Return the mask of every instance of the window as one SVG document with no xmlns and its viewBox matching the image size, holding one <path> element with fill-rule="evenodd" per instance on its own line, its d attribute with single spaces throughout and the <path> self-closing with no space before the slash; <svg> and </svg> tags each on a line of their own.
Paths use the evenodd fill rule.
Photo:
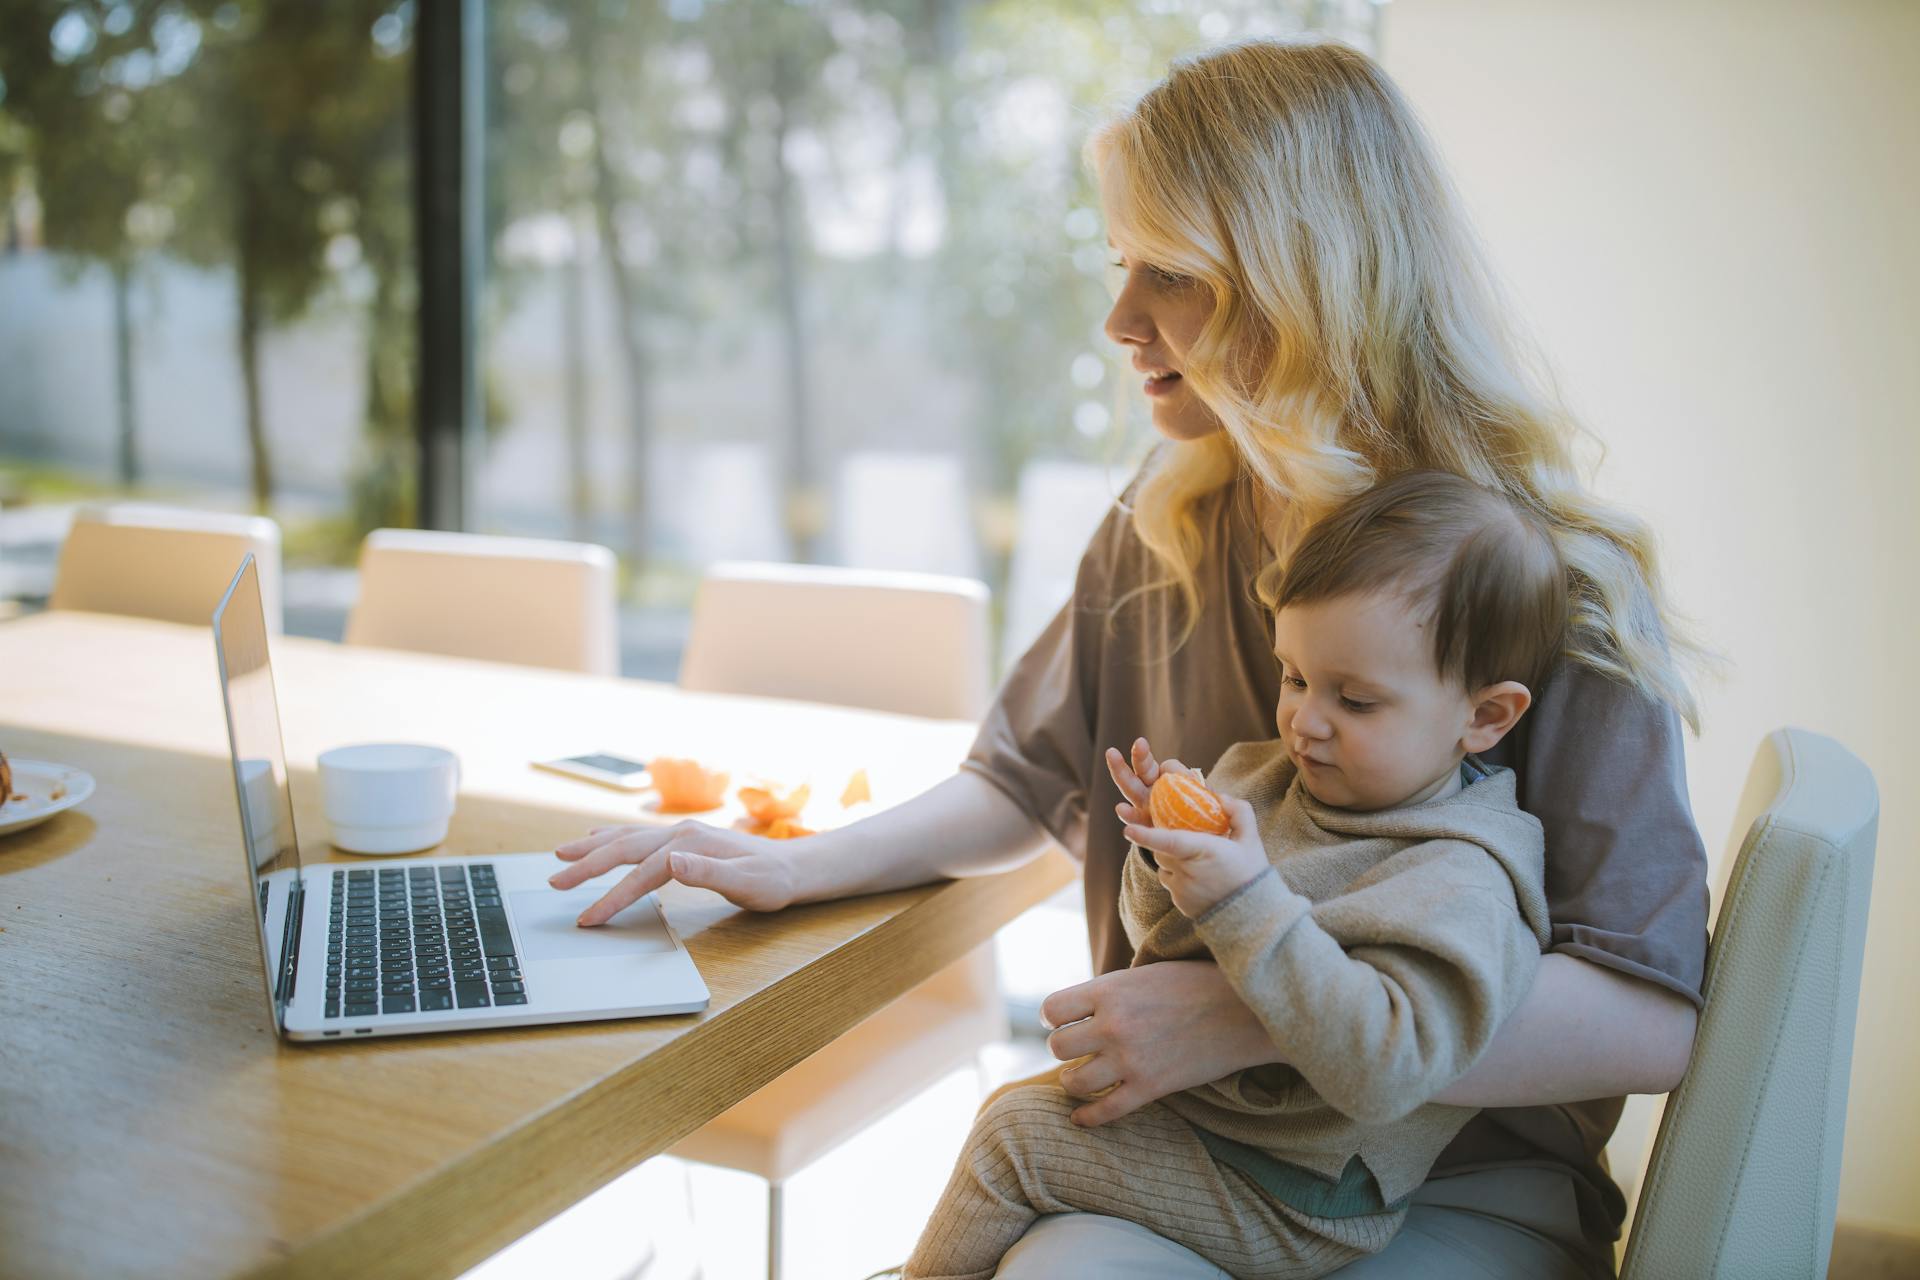
<svg viewBox="0 0 1920 1280">
<path fill-rule="evenodd" d="M 469 529 L 605 542 L 623 557 L 625 669 L 671 678 L 700 567 L 718 557 L 823 561 L 982 576 L 1004 611 L 1004 658 L 1022 649 L 1063 597 L 1080 546 L 1147 439 L 1143 409 L 1102 333 L 1104 231 L 1079 146 L 1105 109 L 1154 80 L 1176 52 L 1235 37 L 1319 28 L 1371 42 L 1371 0 L 1286 4 L 1237 0 L 916 0 L 648 0 L 502 0 L 457 8 L 485 27 L 460 53 L 485 89 L 478 117 L 485 271 L 476 320 L 480 437 L 444 483 L 460 485 Z M 359 537 L 375 526 L 412 523 L 421 511 L 415 167 L 416 78 L 459 77 L 463 66 L 417 61 L 414 0 L 311 5 L 165 2 L 16 4 L 0 54 L 0 561 L 0 600 L 44 598 L 65 518 L 77 501 L 119 495 L 271 513 L 285 528 L 289 629 L 339 635 Z"/>
<path fill-rule="evenodd" d="M 0 388 L 0 597 L 44 598 L 60 538 L 75 503 L 124 495 L 194 506 L 264 511 L 282 522 L 289 567 L 350 564 L 361 529 L 412 520 L 415 315 L 410 139 L 412 6 L 405 3 L 295 4 L 10 4 L 0 54 Z M 338 623 L 326 576 L 289 580 L 290 615 L 295 624 L 317 604 Z"/>
<path fill-rule="evenodd" d="M 1178 0 L 1138 3 L 819 0 L 671 0 L 612 12 L 591 0 L 518 0 L 489 8 L 487 184 L 491 224 L 481 352 L 489 427 L 475 482 L 475 522 L 486 530 L 602 541 L 619 551 L 629 577 L 628 667 L 672 678 L 684 611 L 701 566 L 717 558 L 800 559 L 981 576 L 1006 605 L 1008 650 L 1021 648 L 1058 604 L 1082 545 L 1146 438 L 1144 407 L 1103 334 L 1105 230 L 1079 147 L 1105 107 L 1157 79 L 1174 53 L 1226 38 L 1300 30 L 1311 19 L 1365 38 L 1373 9 Z"/>
</svg>

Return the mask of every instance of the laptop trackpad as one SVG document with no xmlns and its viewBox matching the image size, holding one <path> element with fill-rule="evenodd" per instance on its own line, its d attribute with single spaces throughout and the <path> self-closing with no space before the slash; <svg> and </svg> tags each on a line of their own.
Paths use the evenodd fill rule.
<svg viewBox="0 0 1920 1280">
<path fill-rule="evenodd" d="M 646 897 L 621 912 L 606 924 L 593 928 L 580 928 L 575 923 L 578 914 L 604 894 L 604 887 L 563 891 L 537 889 L 510 893 L 510 914 L 527 962 L 610 957 L 671 950 L 675 947 L 656 909 Z"/>
</svg>

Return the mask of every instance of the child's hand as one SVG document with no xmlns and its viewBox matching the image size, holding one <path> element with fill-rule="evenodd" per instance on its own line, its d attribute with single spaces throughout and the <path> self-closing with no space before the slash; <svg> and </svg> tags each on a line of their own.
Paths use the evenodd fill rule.
<svg viewBox="0 0 1920 1280">
<path fill-rule="evenodd" d="M 1238 797 L 1220 796 L 1232 826 L 1227 836 L 1154 828 L 1149 810 L 1149 790 L 1163 773 L 1195 774 L 1177 760 L 1157 761 L 1144 737 L 1134 742 L 1130 760 L 1111 747 L 1105 754 L 1109 770 L 1125 799 L 1115 807 L 1129 839 L 1155 853 L 1161 880 L 1184 915 L 1197 917 L 1264 870 L 1269 864 L 1250 806 Z"/>
<path fill-rule="evenodd" d="M 1190 919 L 1198 917 L 1267 869 L 1270 863 L 1258 833 L 1252 806 L 1238 797 L 1223 794 L 1220 798 L 1231 824 L 1228 836 L 1159 828 L 1150 825 L 1143 804 L 1137 808 L 1137 821 L 1122 814 L 1127 838 L 1155 854 L 1161 882 L 1168 890 L 1177 908 Z"/>
<path fill-rule="evenodd" d="M 1110 747 L 1106 753 L 1106 761 L 1112 776 L 1123 796 L 1123 801 L 1116 806 L 1116 812 L 1123 823 L 1151 824 L 1148 805 L 1151 787 L 1164 772 L 1193 775 L 1193 771 L 1177 760 L 1157 761 L 1145 738 L 1138 738 L 1133 745 L 1131 762 L 1116 749 Z"/>
</svg>

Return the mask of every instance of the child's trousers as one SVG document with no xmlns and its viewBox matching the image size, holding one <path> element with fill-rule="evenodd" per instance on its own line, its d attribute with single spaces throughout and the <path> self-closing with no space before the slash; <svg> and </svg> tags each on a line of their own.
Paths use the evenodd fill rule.
<svg viewBox="0 0 1920 1280">
<path fill-rule="evenodd" d="M 983 1280 L 992 1276 L 1002 1256 L 1040 1214 L 1084 1211 L 1132 1220 L 1191 1249 L 1242 1280 L 1310 1280 L 1385 1247 L 1404 1218 L 1405 1211 L 1329 1219 L 1297 1211 L 1262 1191 L 1245 1174 L 1216 1163 L 1189 1123 L 1158 1102 L 1095 1129 L 1080 1128 L 1068 1117 L 1080 1102 L 1052 1084 L 1029 1084 L 999 1093 L 980 1113 L 944 1193 L 905 1267 L 907 1280 Z"/>
</svg>

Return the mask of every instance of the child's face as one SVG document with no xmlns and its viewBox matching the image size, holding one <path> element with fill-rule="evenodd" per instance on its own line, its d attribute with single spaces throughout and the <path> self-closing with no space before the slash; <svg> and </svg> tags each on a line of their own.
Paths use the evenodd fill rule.
<svg viewBox="0 0 1920 1280">
<path fill-rule="evenodd" d="M 1434 663 L 1430 627 L 1396 593 L 1351 595 L 1282 609 L 1275 620 L 1276 653 L 1282 664 L 1282 688 L 1276 714 L 1277 727 L 1308 791 L 1322 803 L 1361 811 L 1419 802 L 1442 793 L 1465 751 L 1486 749 L 1476 733 L 1476 701 L 1462 685 L 1442 679 Z"/>
</svg>

